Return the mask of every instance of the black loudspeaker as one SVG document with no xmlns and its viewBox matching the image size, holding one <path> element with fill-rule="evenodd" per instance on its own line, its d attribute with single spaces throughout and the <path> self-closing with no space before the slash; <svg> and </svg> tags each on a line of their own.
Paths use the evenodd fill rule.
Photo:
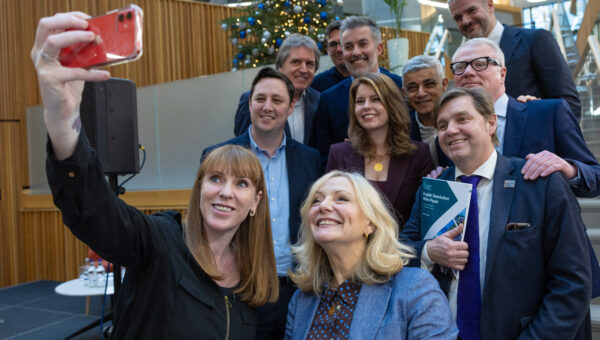
<svg viewBox="0 0 600 340">
<path fill-rule="evenodd" d="M 136 91 L 136 86 L 131 80 L 112 78 L 102 82 L 85 82 L 80 109 L 82 125 L 92 147 L 96 150 L 103 165 L 104 173 L 108 175 L 119 175 L 139 173 L 139 157 Z"/>
</svg>

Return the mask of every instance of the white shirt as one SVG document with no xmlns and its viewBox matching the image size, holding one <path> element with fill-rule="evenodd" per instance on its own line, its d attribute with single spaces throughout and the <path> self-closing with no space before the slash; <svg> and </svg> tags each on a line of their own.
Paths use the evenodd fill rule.
<svg viewBox="0 0 600 340">
<path fill-rule="evenodd" d="M 496 19 L 496 24 L 490 33 L 487 37 L 489 39 L 493 41 L 497 44 L 499 45 L 504 30 L 504 26 L 497 20 Z"/>
<path fill-rule="evenodd" d="M 507 107 L 509 98 L 505 92 L 494 104 L 494 109 L 497 116 L 497 134 L 499 141 L 499 145 L 496 149 L 503 155 L 503 148 L 505 132 L 506 123 Z"/>
<path fill-rule="evenodd" d="M 292 113 L 287 120 L 289 125 L 292 138 L 301 143 L 304 143 L 304 136 L 305 114 L 304 104 L 305 94 L 305 90 L 296 102 Z"/>
<path fill-rule="evenodd" d="M 492 197 L 493 179 L 497 158 L 497 152 L 492 152 L 491 156 L 478 168 L 474 171 L 472 175 L 477 175 L 483 177 L 477 187 L 477 198 L 479 214 L 479 241 L 480 245 L 479 249 L 480 263 L 480 278 L 481 292 L 483 295 L 484 287 L 484 280 L 485 274 L 488 237 Z M 455 279 L 451 282 L 448 294 L 449 303 L 452 314 L 456 319 L 457 303 L 457 297 L 458 281 Z M 422 267 L 431 271 L 433 265 L 427 253 L 427 243 L 423 248 L 421 259 Z M 464 174 L 457 168 L 455 168 L 455 181 Z"/>
<path fill-rule="evenodd" d="M 420 122 L 418 113 L 416 113 L 415 117 L 418 125 L 421 136 L 421 141 L 429 145 L 431 155 L 432 155 L 434 165 L 436 168 L 439 164 L 436 145 L 435 141 L 437 134 L 437 129 L 433 126 L 425 126 Z"/>
</svg>

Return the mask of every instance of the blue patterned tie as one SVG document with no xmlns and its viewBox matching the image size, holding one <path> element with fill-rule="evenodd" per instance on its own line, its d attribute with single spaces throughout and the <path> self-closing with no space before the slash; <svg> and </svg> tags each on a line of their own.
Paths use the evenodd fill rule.
<svg viewBox="0 0 600 340">
<path fill-rule="evenodd" d="M 472 190 L 467 223 L 464 240 L 468 245 L 468 261 L 464 268 L 459 275 L 457 301 L 457 325 L 459 329 L 459 335 L 462 340 L 480 340 L 480 334 L 481 293 L 480 278 L 479 237 L 478 205 L 477 204 L 477 186 L 482 177 L 478 176 L 461 176 L 461 182 L 472 184 L 473 188 Z"/>
</svg>

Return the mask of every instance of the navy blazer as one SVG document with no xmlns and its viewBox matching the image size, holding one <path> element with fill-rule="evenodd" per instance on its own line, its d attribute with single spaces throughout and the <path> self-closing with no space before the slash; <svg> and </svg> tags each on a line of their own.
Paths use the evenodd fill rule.
<svg viewBox="0 0 600 340">
<path fill-rule="evenodd" d="M 454 340 L 459 334 L 449 309 L 447 301 L 434 279 L 425 271 L 419 268 L 411 268 L 405 267 L 389 281 L 385 283 L 372 285 L 362 284 L 356 304 L 349 332 L 349 339 L 364 340 L 392 340 L 427 339 Z M 292 299 L 289 306 L 285 339 L 298 340 L 306 340 L 320 302 L 320 296 L 297 290 Z"/>
<path fill-rule="evenodd" d="M 390 159 L 387 182 L 387 186 L 388 191 L 384 193 L 391 204 L 391 207 L 401 229 L 408 218 L 415 199 L 415 195 L 421 183 L 421 178 L 430 173 L 434 168 L 433 162 L 428 145 L 422 142 L 412 141 L 417 146 L 417 150 L 411 155 L 403 157 L 393 157 Z M 364 157 L 355 151 L 352 147 L 350 142 L 343 142 L 332 145 L 327 164 L 326 172 L 333 170 L 341 170 L 353 172 L 358 172 L 364 175 L 365 171 L 365 162 Z"/>
<path fill-rule="evenodd" d="M 564 177 L 557 173 L 532 181 L 525 181 L 520 172 L 525 160 L 498 155 L 493 181 L 488 244 L 479 246 L 486 247 L 487 259 L 484 278 L 481 318 L 481 338 L 493 340 L 516 339 L 572 339 L 576 332 L 581 329 L 591 298 L 591 278 L 590 257 L 586 232 L 580 213 L 580 208 Z M 414 246 L 419 257 L 425 241 L 420 239 L 421 193 L 420 188 L 410 218 L 400 236 L 401 240 Z M 450 282 L 449 276 L 441 274 L 436 264 L 434 273 L 445 291 Z M 507 230 L 508 223 L 527 223 L 527 228 L 520 230 Z M 439 178 L 454 181 L 455 168 L 451 167 Z M 506 186 L 507 182 L 515 184 Z"/>
<path fill-rule="evenodd" d="M 507 94 L 516 98 L 520 95 L 532 95 L 544 99 L 565 99 L 579 121 L 581 117 L 581 104 L 571 72 L 552 34 L 545 29 L 529 29 L 517 28 L 504 25 L 504 31 L 499 44 L 505 56 L 505 62 L 507 69 L 505 84 Z"/>
<path fill-rule="evenodd" d="M 415 141 L 422 142 L 422 138 L 419 127 L 418 123 L 416 119 L 417 112 L 414 110 L 410 110 L 411 127 L 410 138 Z M 439 166 L 444 167 L 453 165 L 453 163 L 442 151 L 440 146 L 438 136 L 435 140 L 436 146 L 436 152 L 438 160 Z"/>
<path fill-rule="evenodd" d="M 318 74 L 315 76 L 311 85 L 312 88 L 322 93 L 328 89 L 336 85 L 340 82 L 349 77 L 350 76 L 345 76 L 340 73 L 334 65 L 331 68 Z"/>
<path fill-rule="evenodd" d="M 348 77 L 337 85 L 322 93 L 314 123 L 313 134 L 310 145 L 318 149 L 321 154 L 324 163 L 326 160 L 330 145 L 344 141 L 347 137 L 349 121 L 348 113 L 349 107 L 349 95 L 350 87 L 353 81 L 352 77 Z M 380 68 L 380 72 L 390 77 L 397 84 L 399 91 L 402 87 L 402 77 L 391 73 L 384 68 Z"/>
<path fill-rule="evenodd" d="M 563 100 L 536 100 L 523 103 L 519 102 L 513 98 L 509 97 L 506 118 L 505 134 L 503 144 L 503 155 L 523 158 L 530 153 L 536 153 L 547 150 L 556 154 L 576 166 L 580 177 L 580 184 L 572 189 L 577 197 L 594 197 L 600 195 L 600 165 L 592 153 L 588 148 L 576 119 L 569 107 Z"/>
<path fill-rule="evenodd" d="M 301 223 L 300 210 L 301 205 L 306 196 L 311 185 L 320 175 L 320 170 L 319 155 L 316 150 L 300 143 L 291 138 L 287 137 L 285 150 L 286 152 L 286 162 L 288 175 L 289 189 L 289 214 L 290 244 L 297 243 L 299 227 Z M 219 146 L 232 144 L 241 146 L 250 149 L 250 143 L 249 132 L 222 143 L 204 149 L 202 153 L 202 161 L 208 153 Z"/>
<path fill-rule="evenodd" d="M 321 93 L 311 88 L 305 89 L 304 106 L 305 117 L 304 126 L 304 139 L 303 143 L 307 144 L 311 137 L 313 122 L 316 113 L 320 98 Z M 251 124 L 251 120 L 249 108 L 249 90 L 241 95 L 235 117 L 234 134 L 235 136 L 239 136 L 247 132 L 249 127 Z M 292 136 L 288 124 L 286 120 L 285 129 L 286 136 Z"/>
</svg>

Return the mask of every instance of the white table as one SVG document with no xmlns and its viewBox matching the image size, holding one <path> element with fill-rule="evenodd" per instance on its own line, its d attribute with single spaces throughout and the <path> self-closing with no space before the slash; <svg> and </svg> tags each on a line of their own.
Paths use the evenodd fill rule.
<svg viewBox="0 0 600 340">
<path fill-rule="evenodd" d="M 68 296 L 86 296 L 86 300 L 85 315 L 89 315 L 90 297 L 93 296 L 104 295 L 105 289 L 104 285 L 97 287 L 91 287 L 85 286 L 83 281 L 80 277 L 76 279 L 72 280 L 62 283 L 55 287 L 55 292 L 58 294 Z M 106 292 L 107 295 L 111 295 L 114 294 L 114 286 L 112 278 L 112 275 L 110 275 Z"/>
</svg>

